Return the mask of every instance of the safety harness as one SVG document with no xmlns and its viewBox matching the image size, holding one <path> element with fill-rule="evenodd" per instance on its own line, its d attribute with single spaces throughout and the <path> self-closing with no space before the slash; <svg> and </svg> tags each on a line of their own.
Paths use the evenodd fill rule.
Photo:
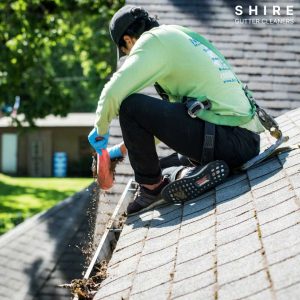
<svg viewBox="0 0 300 300">
<path fill-rule="evenodd" d="M 209 162 L 214 160 L 215 135 L 215 124 L 208 122 L 204 122 L 205 125 L 204 130 L 204 139 L 203 144 L 202 155 L 200 163 L 201 165 L 205 165 Z M 183 102 L 185 105 L 187 109 L 188 114 L 193 118 L 197 118 L 197 113 L 201 110 L 207 110 L 211 109 L 211 101 L 207 99 L 207 100 L 201 102 L 196 99 L 197 98 L 189 97 L 185 96 L 184 98 L 183 96 Z"/>
<path fill-rule="evenodd" d="M 215 135 L 215 124 L 209 122 L 205 122 L 204 135 L 204 139 L 201 159 L 200 164 L 203 165 L 207 164 L 209 162 L 214 160 Z M 185 96 L 182 98 L 182 102 L 185 104 L 188 113 L 190 117 L 195 118 L 197 117 L 197 113 L 201 110 L 207 110 L 211 109 L 211 101 L 207 99 L 201 102 L 197 100 L 197 98 Z M 169 102 L 169 96 L 161 86 L 156 82 L 154 86 L 157 92 L 162 99 Z"/>
<path fill-rule="evenodd" d="M 288 137 L 283 136 L 278 124 L 268 113 L 258 105 L 253 96 L 252 92 L 248 89 L 247 85 L 243 86 L 243 90 L 250 104 L 252 109 L 257 115 L 261 123 L 265 129 L 269 131 L 271 136 L 277 139 L 276 143 L 266 150 L 264 155 L 258 159 L 254 158 L 246 163 L 240 167 L 241 170 L 245 170 L 260 161 L 264 159 L 277 148 L 279 145 L 288 140 Z M 215 124 L 209 122 L 205 122 L 203 147 L 201 160 L 199 164 L 204 165 L 214 160 L 215 136 Z M 199 111 L 203 110 L 207 110 L 211 109 L 211 101 L 208 99 L 200 102 L 197 98 L 184 96 L 182 100 L 186 107 L 188 113 L 191 118 L 196 118 Z M 163 100 L 169 101 L 169 96 L 160 85 L 156 82 L 154 86 L 157 92 Z"/>
</svg>

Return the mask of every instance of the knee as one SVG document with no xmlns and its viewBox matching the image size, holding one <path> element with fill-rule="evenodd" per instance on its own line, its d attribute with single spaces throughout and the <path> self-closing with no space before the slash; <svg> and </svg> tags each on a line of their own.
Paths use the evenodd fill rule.
<svg viewBox="0 0 300 300">
<path fill-rule="evenodd" d="M 121 117 L 125 115 L 130 115 L 135 113 L 135 109 L 137 105 L 137 100 L 138 102 L 139 96 L 141 94 L 132 94 L 124 99 L 121 104 L 119 112 L 119 116 Z"/>
</svg>

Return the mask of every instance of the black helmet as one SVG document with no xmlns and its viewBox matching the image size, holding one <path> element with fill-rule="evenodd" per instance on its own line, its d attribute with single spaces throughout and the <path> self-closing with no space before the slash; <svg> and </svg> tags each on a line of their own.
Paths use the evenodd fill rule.
<svg viewBox="0 0 300 300">
<path fill-rule="evenodd" d="M 148 12 L 142 8 L 137 6 L 129 5 L 125 5 L 127 6 L 124 6 L 116 12 L 110 22 L 109 28 L 111 37 L 114 42 L 117 46 L 118 50 L 118 58 L 119 58 L 125 55 L 119 48 L 120 39 L 124 34 L 129 26 L 134 23 L 137 19 L 147 19 L 148 17 Z"/>
</svg>

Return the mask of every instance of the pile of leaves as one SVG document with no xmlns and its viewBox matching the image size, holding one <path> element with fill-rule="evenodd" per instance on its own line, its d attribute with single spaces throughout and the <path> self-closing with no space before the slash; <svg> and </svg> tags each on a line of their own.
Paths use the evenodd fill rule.
<svg viewBox="0 0 300 300">
<path fill-rule="evenodd" d="M 79 300 L 92 300 L 95 294 L 98 290 L 102 281 L 107 277 L 107 263 L 106 261 L 102 261 L 102 262 L 95 266 L 93 272 L 94 270 L 94 275 L 87 279 L 73 279 L 70 284 L 66 284 L 60 285 L 60 287 L 70 289 L 71 292 L 73 296 L 77 296 Z"/>
</svg>

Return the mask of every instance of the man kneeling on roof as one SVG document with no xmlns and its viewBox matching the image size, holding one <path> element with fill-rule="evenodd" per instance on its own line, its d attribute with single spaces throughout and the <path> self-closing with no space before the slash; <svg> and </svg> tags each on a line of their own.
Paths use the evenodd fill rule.
<svg viewBox="0 0 300 300">
<path fill-rule="evenodd" d="M 260 145 L 260 134 L 264 129 L 246 95 L 241 82 L 234 73 L 231 67 L 219 51 L 204 37 L 184 27 L 173 25 L 161 25 L 142 8 L 128 5 L 120 9 L 113 17 L 110 23 L 110 34 L 118 49 L 119 56 L 129 55 L 121 68 L 115 72 L 102 91 L 97 107 L 95 127 L 89 135 L 89 141 L 98 153 L 107 146 L 109 135 L 109 124 L 114 117 L 119 116 L 123 137 L 139 188 L 132 203 L 127 208 L 128 214 L 150 207 L 162 198 L 173 201 L 184 201 L 194 198 L 223 181 L 231 169 L 238 167 L 259 153 Z M 156 150 L 156 142 L 157 138 L 176 152 L 170 156 L 159 161 Z M 139 93 L 141 89 L 154 84 L 163 100 Z M 110 156 L 117 156 L 116 151 L 111 151 Z M 166 173 L 161 170 L 172 166 Z"/>
</svg>

